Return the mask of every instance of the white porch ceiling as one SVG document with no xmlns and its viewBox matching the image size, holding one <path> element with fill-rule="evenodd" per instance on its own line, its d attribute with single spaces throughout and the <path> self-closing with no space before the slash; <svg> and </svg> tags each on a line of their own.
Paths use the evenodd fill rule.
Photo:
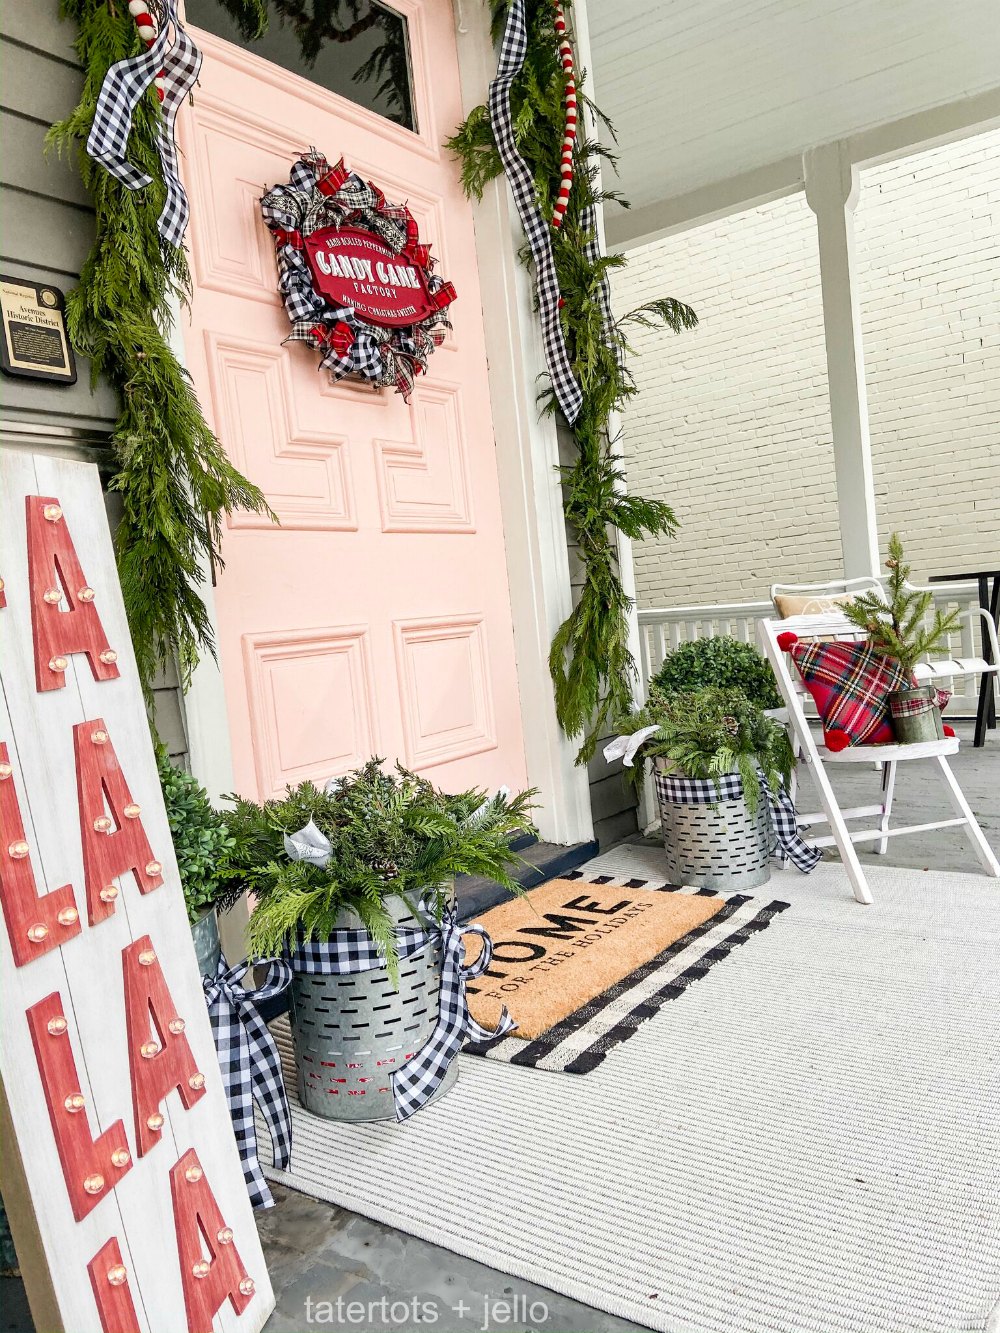
<svg viewBox="0 0 1000 1333">
<path fill-rule="evenodd" d="M 619 137 L 621 188 L 636 210 L 801 154 L 805 149 L 1000 87 L 1000 6 L 993 0 L 713 0 L 590 0 L 588 7 L 595 101 L 612 119 Z M 609 206 L 610 233 L 619 244 L 644 228 L 630 229 L 627 213 Z"/>
</svg>

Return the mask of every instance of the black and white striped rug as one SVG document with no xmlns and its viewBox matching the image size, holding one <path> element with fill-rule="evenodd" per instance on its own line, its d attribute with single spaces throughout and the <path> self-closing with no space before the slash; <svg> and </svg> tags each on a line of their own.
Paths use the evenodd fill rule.
<svg viewBox="0 0 1000 1333">
<path fill-rule="evenodd" d="M 732 951 L 766 929 L 790 904 L 776 899 L 766 903 L 747 895 L 729 895 L 720 911 L 538 1037 L 528 1042 L 513 1035 L 490 1042 L 468 1044 L 463 1053 L 520 1066 L 578 1074 L 589 1073 L 601 1064 L 609 1053 L 633 1035 L 639 1026 L 730 955 Z M 622 887 L 719 897 L 714 890 L 687 888 L 635 878 L 618 881 L 612 875 L 588 876 L 577 870 L 563 877 L 596 884 L 620 882 Z"/>
</svg>

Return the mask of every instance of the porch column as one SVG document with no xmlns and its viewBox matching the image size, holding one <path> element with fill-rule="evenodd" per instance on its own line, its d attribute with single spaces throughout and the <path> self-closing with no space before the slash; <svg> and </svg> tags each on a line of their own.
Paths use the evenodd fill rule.
<svg viewBox="0 0 1000 1333">
<path fill-rule="evenodd" d="M 880 563 L 863 350 L 857 289 L 853 215 L 859 192 L 858 172 L 847 156 L 846 143 L 834 142 L 806 152 L 803 161 L 806 200 L 816 215 L 839 522 L 846 579 L 879 573 Z"/>
</svg>

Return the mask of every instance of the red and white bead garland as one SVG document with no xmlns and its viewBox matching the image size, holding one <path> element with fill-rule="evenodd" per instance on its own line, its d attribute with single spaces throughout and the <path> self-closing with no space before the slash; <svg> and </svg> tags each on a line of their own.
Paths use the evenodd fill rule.
<svg viewBox="0 0 1000 1333">
<path fill-rule="evenodd" d="M 573 156 L 577 130 L 577 95 L 572 48 L 568 39 L 563 7 L 559 0 L 555 0 L 555 28 L 559 41 L 559 55 L 566 78 L 565 113 L 565 127 L 562 150 L 560 187 L 551 220 L 552 227 L 558 229 L 561 225 L 568 205 L 573 173 Z"/>
<path fill-rule="evenodd" d="M 128 8 L 137 26 L 139 35 L 148 49 L 154 42 L 157 34 L 157 30 L 155 22 L 149 11 L 148 0 L 129 0 Z M 154 80 L 154 84 L 159 100 L 163 102 L 165 84 L 164 73 L 162 69 Z"/>
</svg>

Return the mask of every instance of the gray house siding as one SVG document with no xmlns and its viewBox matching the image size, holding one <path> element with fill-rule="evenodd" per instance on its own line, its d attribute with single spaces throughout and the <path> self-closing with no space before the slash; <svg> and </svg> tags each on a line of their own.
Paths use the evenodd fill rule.
<svg viewBox="0 0 1000 1333">
<path fill-rule="evenodd" d="M 0 269 L 4 274 L 47 282 L 65 291 L 74 285 L 94 239 L 94 214 L 74 163 L 45 152 L 44 138 L 50 124 L 70 113 L 79 98 L 82 80 L 73 45 L 75 34 L 72 24 L 59 22 L 57 0 L 9 0 L 0 7 L 0 248 Z M 0 380 L 0 442 L 4 448 L 46 449 L 97 462 L 106 480 L 110 472 L 109 438 L 117 415 L 116 397 L 109 385 L 99 382 L 91 392 L 89 363 L 77 357 L 78 381 L 71 386 L 4 376 Z M 182 700 L 175 673 L 171 672 L 158 681 L 154 696 L 156 728 L 172 756 L 183 764 L 187 753 Z M 115 526 L 118 499 L 112 492 L 106 496 L 110 525 Z"/>
</svg>

